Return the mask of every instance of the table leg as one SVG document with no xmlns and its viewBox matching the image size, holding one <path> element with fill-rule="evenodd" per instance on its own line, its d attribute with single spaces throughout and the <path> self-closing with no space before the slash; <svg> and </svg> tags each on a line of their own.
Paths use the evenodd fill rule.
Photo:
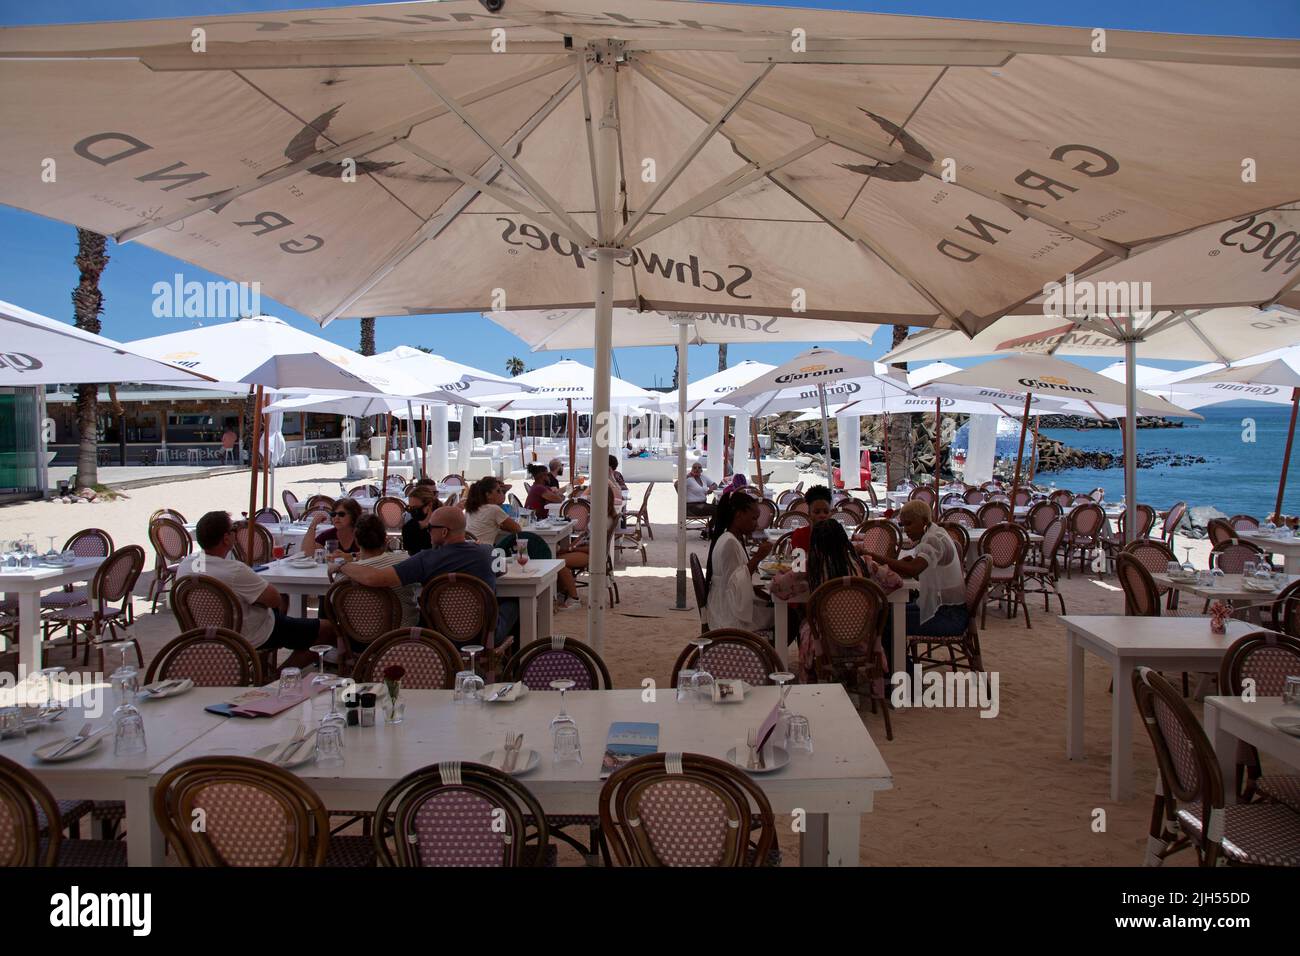
<svg viewBox="0 0 1300 956">
<path fill-rule="evenodd" d="M 1236 757 L 1238 745 L 1238 739 L 1222 729 L 1219 708 L 1206 705 L 1203 712 L 1203 722 L 1206 735 L 1214 749 L 1220 768 L 1223 786 L 1225 804 L 1234 804 L 1238 802 L 1236 768 Z"/>
<path fill-rule="evenodd" d="M 902 600 L 892 602 L 892 637 L 893 665 L 896 673 L 906 671 L 906 594 Z"/>
<path fill-rule="evenodd" d="M 807 814 L 805 822 L 805 829 L 800 838 L 800 857 L 799 866 L 804 867 L 823 867 L 827 866 L 828 846 L 829 814 Z"/>
<path fill-rule="evenodd" d="M 556 596 L 556 582 L 552 581 L 546 585 L 538 597 L 536 633 L 543 637 L 551 637 L 553 630 L 553 613 Z"/>
<path fill-rule="evenodd" d="M 18 641 L 19 679 L 24 675 L 42 667 L 40 641 L 40 593 L 36 591 L 24 591 L 18 595 L 19 613 Z"/>
<path fill-rule="evenodd" d="M 526 646 L 537 639 L 538 621 L 537 595 L 524 595 L 519 598 L 520 611 L 519 615 L 520 637 L 520 647 Z"/>
<path fill-rule="evenodd" d="M 1134 793 L 1132 738 L 1133 702 L 1132 682 L 1133 664 L 1119 658 L 1113 666 L 1111 763 L 1111 797 L 1116 801 L 1130 799 Z"/>
<path fill-rule="evenodd" d="M 789 650 L 788 603 L 773 596 L 774 614 L 775 648 L 778 656 L 783 666 L 788 666 L 789 656 Z"/>
<path fill-rule="evenodd" d="M 1084 648 L 1072 631 L 1067 636 L 1066 652 L 1067 680 L 1067 758 L 1072 759 L 1084 759 Z"/>
<path fill-rule="evenodd" d="M 860 848 L 860 815 L 855 813 L 832 813 L 827 815 L 828 824 L 827 857 L 827 865 L 834 867 L 855 867 L 859 866 Z"/>
<path fill-rule="evenodd" d="M 135 867 L 161 866 L 164 862 L 164 840 L 152 812 L 154 789 L 146 778 L 132 778 L 127 781 L 127 791 L 125 796 L 126 814 L 128 866 Z"/>
<path fill-rule="evenodd" d="M 1300 553 L 1289 549 L 1284 556 L 1284 567 L 1285 573 L 1293 575 L 1300 574 Z"/>
</svg>

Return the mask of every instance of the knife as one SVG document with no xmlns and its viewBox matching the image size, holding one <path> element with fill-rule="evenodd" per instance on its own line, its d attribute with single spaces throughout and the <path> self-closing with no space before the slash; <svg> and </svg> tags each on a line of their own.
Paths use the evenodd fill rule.
<svg viewBox="0 0 1300 956">
<path fill-rule="evenodd" d="M 304 723 L 299 722 L 296 727 L 293 737 L 288 741 L 282 744 L 278 750 L 273 753 L 268 761 L 273 764 L 278 764 L 284 758 L 291 747 L 295 747 L 300 744 L 305 737 L 306 727 Z"/>
<path fill-rule="evenodd" d="M 85 723 L 76 735 L 64 745 L 51 754 L 50 758 L 61 756 L 82 743 L 89 737 L 93 727 L 92 723 Z"/>
<path fill-rule="evenodd" d="M 488 698 L 488 702 L 494 702 L 501 698 L 512 690 L 514 686 L 513 682 L 502 685 L 491 697 Z"/>
</svg>

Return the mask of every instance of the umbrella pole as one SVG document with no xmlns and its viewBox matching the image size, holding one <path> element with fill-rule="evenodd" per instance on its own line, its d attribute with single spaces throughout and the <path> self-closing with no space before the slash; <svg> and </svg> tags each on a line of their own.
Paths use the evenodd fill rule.
<svg viewBox="0 0 1300 956">
<path fill-rule="evenodd" d="M 1283 499 L 1297 420 L 1297 414 L 1300 410 L 1300 388 L 1293 388 L 1292 414 L 1291 415 L 1284 458 L 1282 464 L 1275 510 L 1272 520 L 1276 523 L 1280 523 L 1283 503 Z"/>
<path fill-rule="evenodd" d="M 1021 473 L 1021 466 L 1025 441 L 1025 435 L 1028 425 L 1030 407 L 1032 399 L 1032 393 L 1027 393 L 1021 425 L 1019 443 L 1011 496 L 1011 511 L 1013 524 L 1015 512 L 1016 499 Z"/>
<path fill-rule="evenodd" d="M 392 431 L 392 418 L 391 413 L 386 415 L 384 453 L 382 471 L 382 493 L 387 494 L 388 465 Z"/>
<path fill-rule="evenodd" d="M 260 471 L 261 411 L 263 403 L 263 386 L 257 386 L 254 407 L 257 413 L 253 416 L 253 433 L 250 454 L 251 458 L 249 507 L 247 518 L 247 538 L 246 559 L 251 566 L 253 562 L 255 537 L 254 516 L 256 509 L 258 476 Z"/>
<path fill-rule="evenodd" d="M 267 446 L 263 455 L 262 508 L 268 507 L 268 492 L 270 477 L 270 462 L 271 456 L 269 426 L 269 416 L 265 410 L 265 406 L 269 403 L 264 396 L 261 412 L 263 416 L 263 438 Z"/>
<path fill-rule="evenodd" d="M 885 491 L 886 497 L 892 489 L 891 462 L 890 449 L 890 417 L 888 413 L 884 413 L 882 417 L 883 442 L 886 470 Z"/>
<path fill-rule="evenodd" d="M 576 424 L 572 404 L 572 399 L 567 399 L 566 430 L 568 435 L 569 453 L 569 473 L 571 486 L 576 486 Z"/>
<path fill-rule="evenodd" d="M 1127 439 L 1124 449 L 1125 512 L 1125 532 L 1126 544 L 1136 540 L 1137 525 L 1136 504 L 1136 411 L 1137 399 L 1136 376 L 1136 339 L 1134 335 L 1134 319 L 1130 316 L 1128 320 L 1128 334 L 1125 339 L 1125 361 L 1126 429 Z"/>
<path fill-rule="evenodd" d="M 427 405 L 422 405 L 421 428 L 421 478 L 427 478 L 427 460 L 428 440 Z"/>
<path fill-rule="evenodd" d="M 750 425 L 752 448 L 757 470 L 757 483 L 760 495 L 765 495 L 763 472 L 763 467 L 761 453 L 761 447 L 758 438 L 758 430 L 756 417 L 751 417 L 751 421 Z"/>
<path fill-rule="evenodd" d="M 686 568 L 687 556 L 686 533 L 687 505 L 685 482 L 687 478 L 686 458 L 687 380 L 688 341 L 689 325 L 685 322 L 679 322 L 678 329 L 677 356 L 678 360 L 678 409 L 674 435 L 677 445 L 677 544 L 676 599 L 674 607 L 679 610 L 687 610 L 686 595 Z"/>
<path fill-rule="evenodd" d="M 940 494 L 940 464 L 942 447 L 941 436 L 941 398 L 936 397 L 936 428 L 934 445 L 935 451 L 934 477 L 935 485 L 935 514 L 938 515 L 938 505 Z"/>
<path fill-rule="evenodd" d="M 831 456 L 831 447 L 829 433 L 827 403 L 824 384 L 818 383 L 818 392 L 821 416 L 821 422 L 827 480 L 827 485 L 829 489 L 834 489 L 833 470 L 833 464 Z"/>
<path fill-rule="evenodd" d="M 1038 441 L 1038 419 L 1035 417 L 1032 431 L 1033 441 L 1029 463 L 1029 468 L 1028 483 L 1032 486 L 1035 479 L 1036 452 Z"/>
<path fill-rule="evenodd" d="M 611 471 L 608 465 L 609 445 L 612 338 L 613 266 L 617 249 L 599 247 L 596 251 L 596 295 L 595 364 L 590 461 L 591 512 L 588 575 L 589 573 L 588 642 L 597 653 L 603 652 L 603 628 L 607 581 L 607 564 L 612 531 L 608 514 Z M 608 176 L 599 177 L 602 182 L 613 182 L 614 143 L 609 138 L 617 130 L 601 128 Z"/>
</svg>

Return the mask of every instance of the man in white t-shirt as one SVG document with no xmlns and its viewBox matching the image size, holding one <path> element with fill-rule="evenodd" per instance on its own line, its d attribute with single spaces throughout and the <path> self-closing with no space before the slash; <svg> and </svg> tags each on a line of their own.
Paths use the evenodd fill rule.
<svg viewBox="0 0 1300 956">
<path fill-rule="evenodd" d="M 236 541 L 230 515 L 225 512 L 209 512 L 200 518 L 195 530 L 196 541 L 201 550 L 185 558 L 178 569 L 177 577 L 200 573 L 215 578 L 230 588 L 240 602 L 243 614 L 242 634 L 256 650 L 289 649 L 292 653 L 283 666 L 303 667 L 317 659 L 308 648 L 317 644 L 336 645 L 336 632 L 331 622 L 317 619 L 288 617 L 282 610 L 280 593 L 246 564 L 228 557 Z"/>
</svg>

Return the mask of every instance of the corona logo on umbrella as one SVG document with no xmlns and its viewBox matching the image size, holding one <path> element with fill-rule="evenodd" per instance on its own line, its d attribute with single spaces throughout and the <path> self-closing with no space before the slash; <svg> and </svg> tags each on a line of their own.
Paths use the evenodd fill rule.
<svg viewBox="0 0 1300 956">
<path fill-rule="evenodd" d="M 1077 393 L 1090 395 L 1095 394 L 1094 390 L 1085 386 L 1071 385 L 1067 380 L 1052 376 L 1045 376 L 1038 378 L 1021 378 L 1016 381 L 1032 390 L 1040 390 Z"/>
<path fill-rule="evenodd" d="M 822 364 L 803 366 L 798 369 L 776 377 L 775 381 L 780 384 L 788 384 L 810 379 L 822 379 L 832 376 L 844 374 L 845 369 L 841 367 L 833 367 Z"/>
</svg>

